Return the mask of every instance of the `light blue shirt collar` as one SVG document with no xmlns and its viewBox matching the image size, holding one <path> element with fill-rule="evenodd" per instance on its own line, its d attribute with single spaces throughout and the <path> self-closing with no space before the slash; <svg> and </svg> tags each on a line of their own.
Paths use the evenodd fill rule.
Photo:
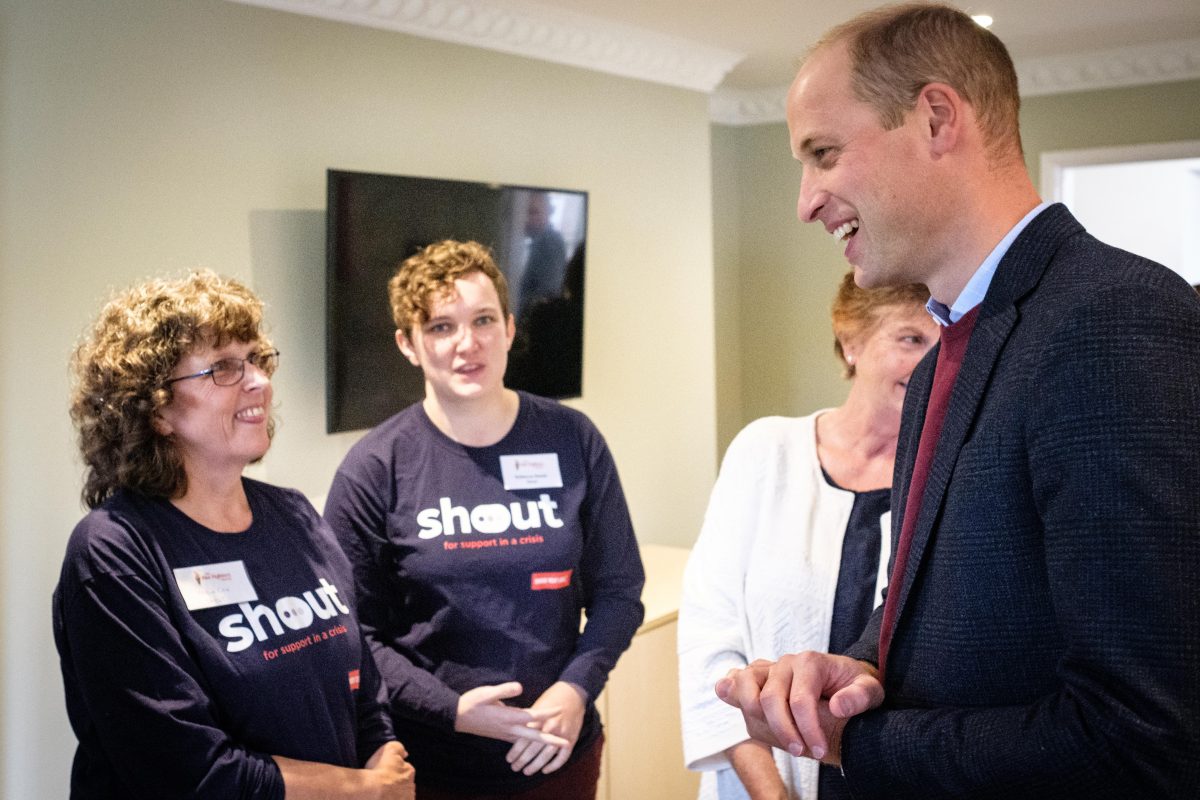
<svg viewBox="0 0 1200 800">
<path fill-rule="evenodd" d="M 926 305 L 927 310 L 939 325 L 947 326 L 956 322 L 983 301 L 1000 262 L 1014 241 L 1024 229 L 1039 213 L 1051 204 L 1047 202 L 1042 202 L 1034 208 L 1017 223 L 995 247 L 972 276 L 956 300 L 949 307 L 930 297 Z"/>
</svg>

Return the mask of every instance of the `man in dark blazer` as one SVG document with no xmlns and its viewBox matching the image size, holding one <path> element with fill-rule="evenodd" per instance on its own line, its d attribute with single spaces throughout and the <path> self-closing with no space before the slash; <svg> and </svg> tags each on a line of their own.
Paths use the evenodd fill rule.
<svg viewBox="0 0 1200 800">
<path fill-rule="evenodd" d="M 895 466 L 891 586 L 861 639 L 844 655 L 803 653 L 737 670 L 715 687 L 720 696 L 743 711 L 751 736 L 840 767 L 855 798 L 1194 798 L 1200 796 L 1200 302 L 1189 285 L 1162 266 L 1098 242 L 1060 205 L 1041 204 L 1025 169 L 1020 147 L 1016 77 L 1004 45 L 954 8 L 922 5 L 880 9 L 833 29 L 808 56 L 788 95 L 788 120 L 793 150 L 803 167 L 798 215 L 823 225 L 842 242 L 861 286 L 923 281 L 932 291 L 931 312 L 944 324 L 942 341 L 914 372 L 908 387 Z"/>
</svg>

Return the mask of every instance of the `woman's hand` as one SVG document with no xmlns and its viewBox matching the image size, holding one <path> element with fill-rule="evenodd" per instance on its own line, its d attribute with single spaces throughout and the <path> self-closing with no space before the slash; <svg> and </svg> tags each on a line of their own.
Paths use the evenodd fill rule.
<svg viewBox="0 0 1200 800">
<path fill-rule="evenodd" d="M 366 763 L 366 769 L 373 772 L 378 784 L 378 800 L 415 800 L 415 769 L 406 761 L 407 753 L 404 747 L 397 741 L 391 741 L 379 748 Z"/>
<path fill-rule="evenodd" d="M 566 739 L 541 729 L 542 723 L 558 713 L 558 707 L 537 707 L 523 709 L 507 706 L 501 701 L 519 696 L 523 689 L 517 681 L 503 684 L 477 687 L 462 694 L 459 700 L 454 729 L 458 732 L 472 734 L 510 742 L 531 741 L 543 745 L 558 747 L 571 745 Z"/>
<path fill-rule="evenodd" d="M 552 714 L 544 718 L 540 725 L 542 732 L 561 737 L 567 744 L 556 745 L 537 740 L 523 739 L 516 742 L 505 757 L 513 770 L 532 775 L 538 772 L 551 773 L 562 767 L 571 755 L 581 729 L 587 700 L 586 693 L 580 686 L 564 681 L 558 681 L 550 686 L 529 709 L 534 712 L 553 710 Z"/>
<path fill-rule="evenodd" d="M 724 750 L 742 784 L 751 800 L 788 800 L 788 793 L 775 763 L 771 748 L 760 742 L 750 739 Z"/>
<path fill-rule="evenodd" d="M 407 751 L 398 741 L 384 743 L 369 759 L 362 770 L 273 756 L 284 782 L 285 800 L 415 800 L 415 769 L 406 761 Z"/>
</svg>

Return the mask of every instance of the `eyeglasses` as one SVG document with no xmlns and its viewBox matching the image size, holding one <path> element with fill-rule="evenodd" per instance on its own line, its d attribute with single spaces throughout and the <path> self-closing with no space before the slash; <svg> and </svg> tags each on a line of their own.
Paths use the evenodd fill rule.
<svg viewBox="0 0 1200 800">
<path fill-rule="evenodd" d="M 269 377 L 273 374 L 277 367 L 280 353 L 277 349 L 271 349 L 258 353 L 251 353 L 245 359 L 239 358 L 226 358 L 213 363 L 208 368 L 193 374 L 172 378 L 164 382 L 164 386 L 183 380 L 206 376 L 210 376 L 216 386 L 228 386 L 238 384 L 244 378 L 245 364 L 249 362 Z"/>
</svg>

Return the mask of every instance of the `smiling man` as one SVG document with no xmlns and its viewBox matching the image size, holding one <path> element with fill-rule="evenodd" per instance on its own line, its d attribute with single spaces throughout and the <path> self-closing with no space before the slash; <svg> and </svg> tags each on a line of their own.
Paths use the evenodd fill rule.
<svg viewBox="0 0 1200 800">
<path fill-rule="evenodd" d="M 1060 205 L 1041 204 L 1024 165 L 1019 134 L 1017 77 L 1003 43 L 953 7 L 910 4 L 866 13 L 830 31 L 810 53 L 788 93 L 788 122 L 793 154 L 804 165 L 797 213 L 802 221 L 819 223 L 842 244 L 860 286 L 921 282 L 931 289 L 930 311 L 944 327 L 942 341 L 914 372 L 905 402 L 894 476 L 891 587 L 859 640 L 843 655 L 803 653 L 733 671 L 715 687 L 721 697 L 742 710 L 751 736 L 841 768 L 855 798 L 1192 798 L 1200 791 L 1200 619 L 1195 590 L 1200 574 L 1200 301 L 1186 283 L 1162 266 L 1098 242 Z"/>
</svg>

